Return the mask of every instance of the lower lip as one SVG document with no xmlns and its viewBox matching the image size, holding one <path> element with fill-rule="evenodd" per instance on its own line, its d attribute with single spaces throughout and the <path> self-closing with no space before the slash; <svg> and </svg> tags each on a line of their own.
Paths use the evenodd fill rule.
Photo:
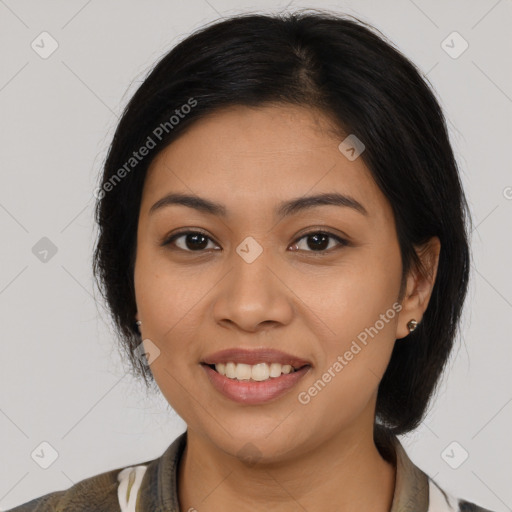
<svg viewBox="0 0 512 512">
<path fill-rule="evenodd" d="M 213 386 L 222 394 L 228 398 L 236 402 L 251 405 L 265 403 L 280 397 L 290 390 L 309 370 L 312 366 L 306 366 L 294 372 L 287 374 L 283 374 L 279 377 L 269 379 L 265 381 L 239 380 L 229 378 L 222 375 L 205 364 L 201 364 Z"/>
</svg>

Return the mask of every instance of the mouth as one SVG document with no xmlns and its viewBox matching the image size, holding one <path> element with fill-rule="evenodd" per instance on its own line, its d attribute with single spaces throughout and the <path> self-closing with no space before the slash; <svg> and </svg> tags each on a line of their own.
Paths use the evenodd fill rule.
<svg viewBox="0 0 512 512">
<path fill-rule="evenodd" d="M 211 366 L 215 370 L 220 373 L 224 372 L 229 378 L 234 363 L 236 371 L 240 366 L 240 376 L 245 379 L 246 366 L 259 366 L 254 375 L 259 375 L 258 371 L 264 368 L 260 364 L 265 364 L 273 368 L 274 372 L 278 377 L 277 370 L 284 368 L 284 373 L 289 373 L 293 370 L 297 370 L 307 365 L 311 366 L 311 362 L 294 355 L 283 352 L 279 350 L 268 348 L 249 349 L 243 348 L 230 348 L 214 353 L 204 357 L 201 363 Z"/>
<path fill-rule="evenodd" d="M 234 402 L 249 405 L 261 404 L 276 400 L 289 392 L 313 367 L 312 362 L 275 349 L 265 348 L 253 349 L 233 348 L 217 352 L 206 356 L 200 363 L 208 378 L 209 382 L 218 393 Z"/>
<path fill-rule="evenodd" d="M 232 380 L 242 381 L 263 382 L 272 379 L 280 378 L 282 375 L 286 375 L 294 373 L 311 365 L 307 364 L 300 364 L 293 366 L 290 364 L 283 364 L 275 362 L 270 363 L 262 362 L 253 365 L 244 363 L 237 363 L 233 361 L 225 363 L 219 363 L 213 364 L 201 363 L 221 375 Z"/>
<path fill-rule="evenodd" d="M 289 393 L 312 368 L 312 364 L 305 360 L 274 350 L 244 350 L 232 349 L 214 354 L 206 358 L 200 363 L 211 385 L 221 396 L 239 404 L 250 405 L 264 404 L 270 402 L 275 401 Z"/>
</svg>

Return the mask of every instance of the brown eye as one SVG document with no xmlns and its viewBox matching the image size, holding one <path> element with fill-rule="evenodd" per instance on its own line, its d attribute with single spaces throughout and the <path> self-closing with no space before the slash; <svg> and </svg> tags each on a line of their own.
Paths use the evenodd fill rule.
<svg viewBox="0 0 512 512">
<path fill-rule="evenodd" d="M 204 233 L 197 231 L 184 231 L 173 235 L 161 245 L 168 245 L 172 244 L 181 250 L 191 252 L 199 252 L 212 247 L 208 247 L 208 242 L 213 240 Z"/>
<path fill-rule="evenodd" d="M 329 246 L 331 239 L 337 242 L 338 246 L 345 246 L 349 245 L 347 240 L 328 232 L 320 231 L 313 231 L 304 235 L 295 242 L 293 250 L 303 250 L 307 252 L 328 252 L 327 249 L 333 249 Z M 304 239 L 308 240 L 305 244 L 306 248 L 299 246 L 298 242 Z M 335 243 L 333 247 L 336 247 Z"/>
</svg>

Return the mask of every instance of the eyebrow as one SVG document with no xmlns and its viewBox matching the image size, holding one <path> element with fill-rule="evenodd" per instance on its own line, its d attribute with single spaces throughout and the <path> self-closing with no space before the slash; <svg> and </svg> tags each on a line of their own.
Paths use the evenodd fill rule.
<svg viewBox="0 0 512 512">
<path fill-rule="evenodd" d="M 326 205 L 331 205 L 351 208 L 368 217 L 368 212 L 363 205 L 352 197 L 338 193 L 322 193 L 310 196 L 305 196 L 283 202 L 278 205 L 275 210 L 275 215 L 279 218 L 283 218 L 311 208 Z M 198 196 L 179 193 L 170 193 L 160 199 L 152 205 L 149 211 L 150 215 L 158 210 L 173 205 L 182 205 L 206 213 L 222 217 L 227 217 L 227 210 L 225 206 L 219 203 Z"/>
</svg>

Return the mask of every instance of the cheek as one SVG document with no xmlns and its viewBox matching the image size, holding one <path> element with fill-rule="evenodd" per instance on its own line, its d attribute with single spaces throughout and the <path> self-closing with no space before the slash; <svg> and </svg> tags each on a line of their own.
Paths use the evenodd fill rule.
<svg viewBox="0 0 512 512">
<path fill-rule="evenodd" d="M 186 316 L 194 316 L 194 306 L 198 304 L 204 294 L 204 286 L 198 286 L 201 276 L 193 272 L 172 264 L 163 252 L 142 245 L 138 253 L 135 268 L 135 292 L 138 311 L 146 327 L 151 326 L 152 334 L 163 342 L 181 327 L 180 323 L 186 322 Z"/>
<path fill-rule="evenodd" d="M 376 399 L 379 384 L 388 365 L 395 342 L 396 324 L 398 317 L 396 304 L 382 296 L 355 295 L 353 300 L 346 309 L 338 310 L 338 316 L 327 319 L 337 332 L 336 337 L 320 340 L 322 348 L 322 355 L 314 374 L 299 391 L 297 398 L 300 408 L 312 421 L 318 423 L 317 428 L 323 428 L 321 423 L 328 422 L 335 431 L 338 425 L 350 425 L 365 411 L 370 411 L 369 406 L 372 400 Z"/>
<path fill-rule="evenodd" d="M 395 304 L 400 285 L 401 269 L 399 254 L 384 255 L 376 246 L 368 247 L 348 253 L 339 265 L 306 274 L 290 274 L 286 279 L 296 295 L 301 298 L 303 315 L 311 325 L 316 324 L 315 331 L 328 347 L 340 351 L 361 333 L 378 323 L 377 327 L 380 338 L 394 338 L 394 328 L 392 324 L 396 321 L 398 304 Z M 386 315 L 385 324 L 380 321 L 382 315 Z"/>
<path fill-rule="evenodd" d="M 137 309 L 143 323 L 143 335 L 152 339 L 166 354 L 167 362 L 173 369 L 182 371 L 186 364 L 196 362 L 199 356 L 194 352 L 195 345 L 189 342 L 204 325 L 205 312 L 211 292 L 219 277 L 206 267 L 173 264 L 163 251 L 157 251 L 148 245 L 140 245 L 136 261 L 134 277 Z"/>
<path fill-rule="evenodd" d="M 394 335 L 393 326 L 396 321 L 396 313 L 399 306 L 396 302 L 399 286 L 399 278 L 389 279 L 387 275 L 366 271 L 358 275 L 353 275 L 341 283 L 331 284 L 330 292 L 332 297 L 340 297 L 337 301 L 329 301 L 328 307 L 324 309 L 326 315 L 326 322 L 330 323 L 337 334 L 336 338 L 340 343 L 344 343 L 359 336 L 364 342 L 364 335 L 359 335 L 370 330 L 381 339 Z M 376 334 L 372 327 L 380 331 Z"/>
<path fill-rule="evenodd" d="M 199 303 L 205 292 L 191 285 L 191 281 L 178 272 L 166 270 L 166 264 L 157 255 L 148 253 L 141 249 L 137 257 L 135 269 L 135 292 L 138 313 L 143 322 L 142 331 L 143 336 L 155 344 L 159 351 L 150 368 L 159 386 L 168 400 L 176 401 L 186 391 L 180 392 L 180 384 L 189 387 L 186 377 L 190 372 L 190 367 L 197 364 L 198 356 L 194 351 L 194 346 L 187 341 L 194 336 L 193 330 L 200 326 L 195 317 Z"/>
<path fill-rule="evenodd" d="M 343 404 L 343 408 L 335 408 L 335 415 L 350 416 L 360 411 L 375 393 L 388 364 L 396 338 L 396 328 L 400 306 L 396 301 L 399 289 L 401 268 L 399 259 L 378 259 L 368 252 L 368 259 L 362 255 L 337 273 L 337 277 L 324 281 L 322 287 L 317 285 L 317 300 L 310 295 L 311 300 L 316 300 L 318 305 L 317 313 L 321 318 L 324 326 L 320 337 L 321 355 L 312 388 L 304 389 L 304 401 L 314 403 L 314 407 L 329 408 L 329 404 Z"/>
<path fill-rule="evenodd" d="M 194 351 L 198 348 L 188 341 L 194 338 L 194 332 L 198 329 L 200 324 L 195 316 L 197 312 L 193 305 L 199 306 L 198 302 L 204 293 L 200 293 L 185 279 L 175 272 L 165 272 L 151 264 L 145 265 L 142 257 L 136 285 L 137 307 L 143 323 L 143 336 L 151 340 L 158 348 L 159 352 L 150 367 L 156 383 L 167 401 L 180 417 L 191 423 L 195 421 L 196 413 L 191 405 L 194 401 L 194 375 L 199 355 Z"/>
</svg>

